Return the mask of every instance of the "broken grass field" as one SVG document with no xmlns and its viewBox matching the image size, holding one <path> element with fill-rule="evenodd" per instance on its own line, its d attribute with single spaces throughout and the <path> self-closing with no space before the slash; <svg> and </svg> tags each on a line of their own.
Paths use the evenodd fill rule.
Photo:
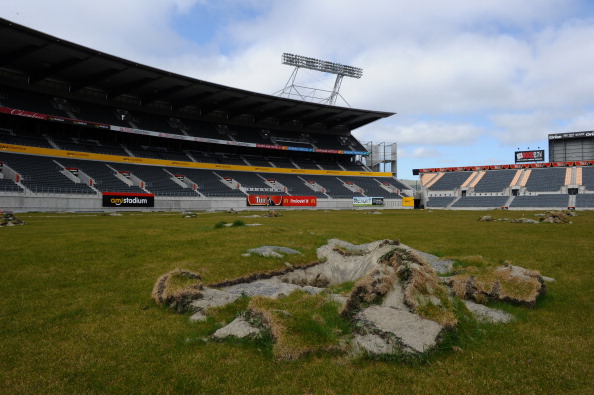
<svg viewBox="0 0 594 395">
<path fill-rule="evenodd" d="M 220 221 L 233 222 L 237 216 L 223 213 L 202 213 L 196 218 L 181 219 L 179 213 L 129 214 L 118 216 L 19 214 L 28 226 L 2 228 L 0 279 L 2 320 L 0 324 L 0 387 L 4 393 L 136 393 L 140 392 L 243 393 L 385 393 L 400 392 L 429 393 L 438 388 L 443 393 L 589 393 L 593 385 L 591 373 L 594 325 L 592 320 L 594 279 L 591 254 L 591 231 L 594 227 L 594 212 L 580 212 L 571 225 L 525 226 L 499 222 L 483 223 L 475 220 L 480 216 L 494 213 L 490 211 L 386 211 L 372 217 L 359 211 L 320 212 L 288 211 L 281 218 L 258 218 L 263 226 L 213 230 L 212 225 Z M 418 249 L 447 257 L 482 256 L 489 262 L 500 266 L 507 260 L 516 265 L 533 268 L 558 280 L 548 285 L 549 293 L 532 309 L 495 303 L 491 305 L 513 313 L 517 320 L 506 326 L 459 322 L 458 332 L 420 366 L 364 359 L 355 361 L 330 353 L 317 353 L 297 361 L 276 361 L 265 344 L 223 342 L 214 344 L 198 341 L 248 307 L 241 299 L 199 325 L 153 303 L 148 294 L 158 276 L 179 266 L 200 273 L 205 283 L 219 282 L 257 272 L 282 269 L 286 260 L 295 266 L 316 260 L 315 249 L 334 237 L 360 244 L 384 238 L 396 238 Z M 258 257 L 237 257 L 250 248 L 265 244 L 282 245 L 302 251 L 303 255 L 263 260 Z M 532 216 L 531 212 L 506 212 L 506 216 Z"/>
<path fill-rule="evenodd" d="M 275 358 L 292 360 L 302 356 L 322 351 L 344 352 L 344 344 L 345 336 L 351 332 L 349 322 L 338 314 L 339 304 L 329 299 L 324 295 L 312 295 L 297 291 L 284 298 L 272 299 L 261 297 L 252 298 L 248 307 L 248 318 L 256 320 L 261 324 L 266 324 L 276 342 L 272 348 Z"/>
<path fill-rule="evenodd" d="M 194 278 L 200 277 L 188 271 L 175 270 L 159 278 L 152 296 L 158 304 L 164 304 L 162 294 L 179 295 L 179 300 L 173 298 L 165 303 L 179 312 L 180 304 L 197 313 L 192 316 L 192 320 L 203 321 L 213 306 L 225 305 L 236 299 L 239 294 L 255 296 L 262 295 L 267 302 L 251 303 L 247 313 L 214 333 L 214 338 L 255 336 L 266 330 L 274 341 L 273 351 L 277 358 L 292 359 L 320 350 L 330 350 L 351 353 L 367 353 L 371 355 L 402 354 L 425 354 L 438 346 L 445 332 L 456 332 L 458 321 L 454 307 L 456 302 L 442 281 L 438 279 L 431 264 L 441 269 L 445 266 L 438 258 L 403 245 L 393 240 L 383 240 L 361 245 L 354 245 L 334 238 L 318 250 L 318 258 L 324 261 L 301 268 L 290 267 L 284 270 L 270 273 L 259 273 L 205 288 L 206 294 L 196 293 L 194 285 L 186 290 L 166 289 L 167 279 L 182 275 Z M 294 323 L 295 315 L 284 309 L 276 309 L 269 306 L 278 303 L 302 303 L 302 299 L 277 302 L 269 298 L 284 298 L 291 293 L 319 293 L 323 288 L 311 288 L 312 285 L 325 287 L 330 284 L 337 284 L 357 274 L 361 276 L 346 299 L 332 294 L 320 301 L 341 300 L 340 316 L 348 320 L 356 336 L 342 337 L 340 346 L 325 344 L 312 349 L 303 346 L 303 339 L 317 338 L 308 333 L 299 333 L 300 325 Z M 532 281 L 534 277 L 541 279 L 537 273 L 512 266 L 494 269 L 498 273 L 510 269 L 505 280 Z M 467 302 L 466 307 L 479 312 L 482 320 L 510 321 L 505 313 Z M 311 322 L 311 317 L 320 317 L 318 310 L 310 308 L 306 313 L 297 315 L 304 323 Z M 345 254 L 344 249 L 358 251 L 357 259 L 353 259 L 353 254 Z M 194 295 L 196 302 L 187 303 L 187 297 Z M 323 329 L 325 321 L 320 320 L 316 328 Z M 500 288 L 499 277 L 492 289 Z M 526 301 L 534 304 L 537 295 Z M 494 293 L 493 298 L 501 297 L 500 292 Z M 303 296 L 303 300 L 309 300 L 314 296 Z M 296 284 L 309 287 L 302 288 Z M 508 301 L 505 296 L 501 300 Z"/>
</svg>

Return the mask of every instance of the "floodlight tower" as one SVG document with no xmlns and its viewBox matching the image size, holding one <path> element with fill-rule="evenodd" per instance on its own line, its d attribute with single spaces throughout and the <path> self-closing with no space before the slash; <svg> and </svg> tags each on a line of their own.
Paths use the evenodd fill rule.
<svg viewBox="0 0 594 395">
<path fill-rule="evenodd" d="M 295 96 L 305 101 L 317 101 L 331 105 L 335 105 L 338 95 L 348 104 L 339 93 L 343 77 L 345 76 L 360 79 L 363 74 L 363 70 L 359 68 L 303 56 L 286 53 L 282 54 L 282 63 L 288 65 L 295 67 L 284 89 L 275 94 L 290 98 Z M 318 89 L 295 85 L 295 79 L 300 68 L 304 68 L 327 73 L 336 74 L 336 79 L 332 91 Z M 318 91 L 331 94 L 325 98 L 318 96 Z"/>
</svg>

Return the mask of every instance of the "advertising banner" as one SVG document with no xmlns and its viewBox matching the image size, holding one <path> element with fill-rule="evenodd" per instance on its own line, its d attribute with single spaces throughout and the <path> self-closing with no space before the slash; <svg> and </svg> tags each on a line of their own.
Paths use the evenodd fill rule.
<svg viewBox="0 0 594 395">
<path fill-rule="evenodd" d="M 283 206 L 308 206 L 313 207 L 317 206 L 317 197 L 313 196 L 283 196 L 282 203 Z"/>
<path fill-rule="evenodd" d="M 516 151 L 515 154 L 515 163 L 532 162 L 537 162 L 544 161 L 544 150 L 533 150 L 529 151 Z"/>
<path fill-rule="evenodd" d="M 0 113 L 10 114 L 13 115 L 30 118 L 36 119 L 45 120 L 47 119 L 47 115 L 33 112 L 15 109 L 4 107 L 0 107 Z"/>
<path fill-rule="evenodd" d="M 154 194 L 130 193 L 118 193 L 102 192 L 102 199 L 103 207 L 123 207 L 127 208 L 138 207 L 154 207 Z"/>
<path fill-rule="evenodd" d="M 563 133 L 551 134 L 547 135 L 549 140 L 564 139 L 581 138 L 590 137 L 594 137 L 594 131 L 584 131 L 583 132 Z"/>
<path fill-rule="evenodd" d="M 353 197 L 353 206 L 359 207 L 364 206 L 383 206 L 384 204 L 384 198 L 382 197 Z"/>
<path fill-rule="evenodd" d="M 247 200 L 247 205 L 250 206 L 311 206 L 313 207 L 317 205 L 317 197 L 313 196 L 291 196 L 269 195 L 248 195 Z"/>
<path fill-rule="evenodd" d="M 79 120 L 15 109 L 0 106 L 0 113 L 4 113 L 18 116 L 71 124 L 88 127 L 92 127 L 126 133 L 137 134 L 156 137 L 189 141 L 210 143 L 222 145 L 229 145 L 256 148 L 262 148 L 280 150 L 291 150 L 323 153 L 359 155 L 370 155 L 365 151 L 348 151 L 306 148 L 261 144 L 215 139 L 197 137 L 139 129 Z"/>
<path fill-rule="evenodd" d="M 412 197 L 403 197 L 402 202 L 402 206 L 405 207 L 414 207 L 414 198 Z"/>
</svg>

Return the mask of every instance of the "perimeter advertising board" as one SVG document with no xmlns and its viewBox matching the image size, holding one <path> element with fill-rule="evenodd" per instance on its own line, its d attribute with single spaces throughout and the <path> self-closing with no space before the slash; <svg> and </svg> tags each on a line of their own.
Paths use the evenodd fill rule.
<svg viewBox="0 0 594 395">
<path fill-rule="evenodd" d="M 102 199 L 103 207 L 133 208 L 154 207 L 154 194 L 130 193 L 118 193 L 102 192 Z"/>
<path fill-rule="evenodd" d="M 384 204 L 384 198 L 382 197 L 353 197 L 353 206 L 359 207 L 364 206 L 383 206 Z"/>
<path fill-rule="evenodd" d="M 317 206 L 317 197 L 313 196 L 290 196 L 268 195 L 248 195 L 247 200 L 247 205 L 250 206 L 313 206 L 311 207 Z"/>
<path fill-rule="evenodd" d="M 402 200 L 402 206 L 405 207 L 414 207 L 414 198 L 412 197 L 403 197 Z"/>
</svg>

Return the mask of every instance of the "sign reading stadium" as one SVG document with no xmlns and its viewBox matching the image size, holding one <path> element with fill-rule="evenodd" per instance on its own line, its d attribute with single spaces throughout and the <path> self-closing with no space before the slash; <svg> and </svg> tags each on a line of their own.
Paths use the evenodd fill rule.
<svg viewBox="0 0 594 395">
<path fill-rule="evenodd" d="M 353 197 L 353 206 L 358 206 L 356 207 L 365 206 L 383 206 L 384 204 L 384 198 L 382 197 Z"/>
<path fill-rule="evenodd" d="M 154 194 L 130 193 L 118 193 L 102 192 L 102 199 L 103 207 L 123 207 L 127 208 L 146 207 L 154 207 Z"/>
<path fill-rule="evenodd" d="M 317 197 L 313 196 L 291 196 L 269 195 L 248 195 L 247 200 L 247 205 L 250 206 L 309 206 L 313 207 L 317 206 Z"/>
<path fill-rule="evenodd" d="M 515 154 L 515 163 L 531 162 L 535 162 L 544 161 L 544 150 L 533 150 L 529 151 L 516 151 Z"/>
</svg>

